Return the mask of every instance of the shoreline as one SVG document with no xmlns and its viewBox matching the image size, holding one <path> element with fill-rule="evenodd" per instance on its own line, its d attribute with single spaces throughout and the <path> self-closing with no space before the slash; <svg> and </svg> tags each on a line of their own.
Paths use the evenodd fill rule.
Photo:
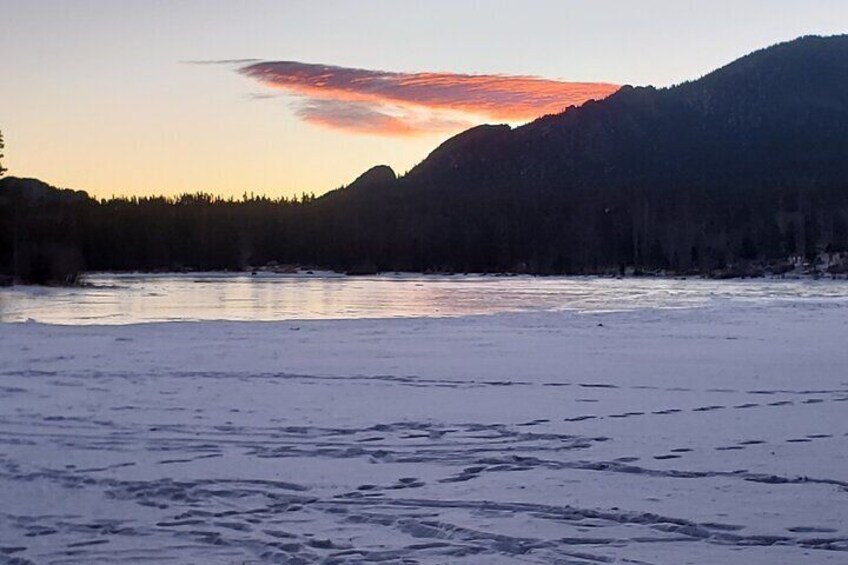
<svg viewBox="0 0 848 565">
<path fill-rule="evenodd" d="M 514 272 L 487 272 L 475 273 L 399 271 L 385 271 L 363 274 L 352 274 L 339 271 L 317 270 L 282 272 L 271 271 L 233 270 L 207 271 L 203 270 L 193 271 L 182 270 L 168 271 L 157 270 L 149 271 L 91 271 L 80 273 L 78 282 L 70 284 L 54 283 L 24 283 L 12 281 L 4 281 L 0 288 L 40 287 L 45 288 L 85 288 L 99 286 L 85 280 L 89 276 L 101 277 L 108 276 L 120 277 L 171 276 L 232 276 L 319 279 L 333 278 L 342 279 L 360 279 L 377 278 L 390 280 L 407 278 L 434 279 L 482 278 L 493 279 L 526 278 L 543 280 L 548 279 L 558 279 L 649 280 L 712 281 L 753 281 L 757 280 L 770 281 L 848 281 L 848 273 L 793 272 L 779 273 L 766 273 L 751 275 L 717 276 L 705 274 L 646 273 L 621 275 L 604 273 L 574 274 L 541 274 Z"/>
</svg>

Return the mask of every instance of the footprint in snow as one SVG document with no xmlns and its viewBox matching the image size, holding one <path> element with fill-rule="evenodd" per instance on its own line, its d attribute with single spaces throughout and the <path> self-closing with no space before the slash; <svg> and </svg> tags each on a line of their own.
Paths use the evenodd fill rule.
<svg viewBox="0 0 848 565">
<path fill-rule="evenodd" d="M 693 409 L 694 412 L 704 412 L 717 410 L 725 408 L 725 406 L 717 405 L 710 405 L 708 406 L 704 406 Z"/>
<path fill-rule="evenodd" d="M 571 422 L 577 422 L 591 419 L 595 419 L 599 417 L 592 415 L 588 415 L 586 416 L 581 416 L 569 418 L 565 418 L 564 421 Z"/>
</svg>

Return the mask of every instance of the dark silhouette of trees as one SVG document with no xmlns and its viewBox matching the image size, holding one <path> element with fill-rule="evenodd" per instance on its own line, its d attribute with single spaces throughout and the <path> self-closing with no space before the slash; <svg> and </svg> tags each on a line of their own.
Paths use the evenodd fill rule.
<svg viewBox="0 0 848 565">
<path fill-rule="evenodd" d="M 756 52 L 698 80 L 667 89 L 625 87 L 611 97 L 512 129 L 506 126 L 479 126 L 450 139 L 400 179 L 387 167 L 374 167 L 348 186 L 319 197 L 222 199 L 206 194 L 188 194 L 175 198 L 116 198 L 99 202 L 80 193 L 54 190 L 34 180 L 0 178 L 0 272 L 24 279 L 64 280 L 72 269 L 120 270 L 244 269 L 273 263 L 317 266 L 355 273 L 380 271 L 515 272 L 544 274 L 635 273 L 654 271 L 685 274 L 741 275 L 786 270 L 792 261 L 817 262 L 824 255 L 848 254 L 848 38 L 805 38 Z M 840 265 L 828 261 L 825 267 L 839 273 Z"/>
</svg>

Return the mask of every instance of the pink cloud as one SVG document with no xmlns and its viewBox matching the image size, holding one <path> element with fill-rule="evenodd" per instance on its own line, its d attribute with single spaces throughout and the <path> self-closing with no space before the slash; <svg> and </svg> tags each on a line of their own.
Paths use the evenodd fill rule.
<svg viewBox="0 0 848 565">
<path fill-rule="evenodd" d="M 296 106 L 295 112 L 297 116 L 307 122 L 326 127 L 357 133 L 385 135 L 407 136 L 431 132 L 452 132 L 472 127 L 473 122 L 443 116 L 436 112 L 416 112 L 402 106 L 389 106 L 362 101 L 337 100 L 322 98 L 309 98 Z"/>
<path fill-rule="evenodd" d="M 389 135 L 409 135 L 422 132 L 456 130 L 487 120 L 528 121 L 542 115 L 561 112 L 569 106 L 582 104 L 589 100 L 604 98 L 620 88 L 615 84 L 559 81 L 529 76 L 479 75 L 441 73 L 398 73 L 294 62 L 258 62 L 239 68 L 240 72 L 268 86 L 305 99 L 296 112 L 302 118 L 313 123 L 350 131 Z"/>
</svg>

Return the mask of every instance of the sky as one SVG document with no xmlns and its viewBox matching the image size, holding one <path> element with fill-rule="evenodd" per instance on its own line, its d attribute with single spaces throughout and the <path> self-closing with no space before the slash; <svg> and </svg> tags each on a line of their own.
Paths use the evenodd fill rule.
<svg viewBox="0 0 848 565">
<path fill-rule="evenodd" d="M 0 127 L 6 142 L 4 163 L 9 175 L 39 178 L 54 185 L 84 190 L 94 196 L 176 194 L 201 191 L 224 196 L 318 194 L 347 184 L 373 165 L 386 164 L 402 175 L 440 143 L 468 127 L 482 123 L 520 124 L 592 98 L 603 98 L 622 84 L 668 86 L 701 76 L 753 50 L 808 34 L 830 35 L 848 32 L 848 3 L 843 0 L 405 0 L 0 0 Z"/>
</svg>

